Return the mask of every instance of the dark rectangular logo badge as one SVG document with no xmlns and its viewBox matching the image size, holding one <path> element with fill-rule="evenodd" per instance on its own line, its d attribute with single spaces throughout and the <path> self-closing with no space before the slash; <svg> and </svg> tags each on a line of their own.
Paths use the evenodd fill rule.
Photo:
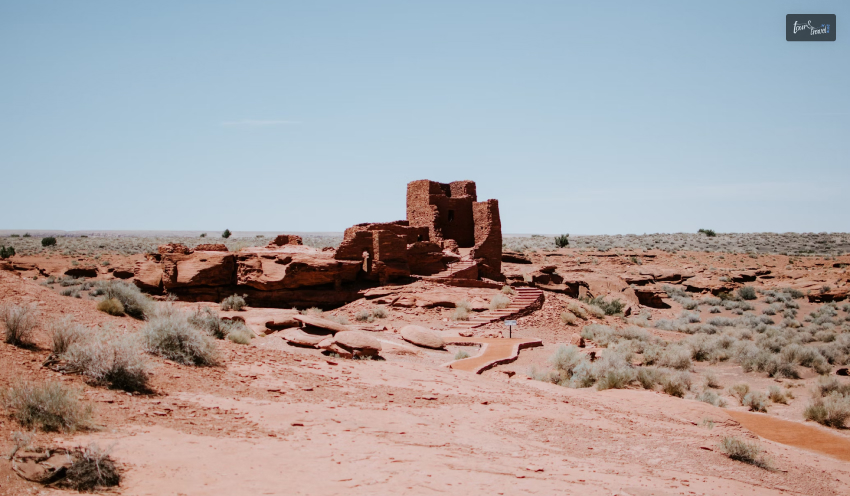
<svg viewBox="0 0 850 496">
<path fill-rule="evenodd" d="M 786 41 L 836 41 L 836 14 L 788 14 L 786 17 Z"/>
</svg>

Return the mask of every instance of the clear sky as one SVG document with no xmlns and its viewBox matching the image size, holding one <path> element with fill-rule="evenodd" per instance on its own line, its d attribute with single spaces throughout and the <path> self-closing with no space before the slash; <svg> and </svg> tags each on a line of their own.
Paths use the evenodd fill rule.
<svg viewBox="0 0 850 496">
<path fill-rule="evenodd" d="M 598 234 L 715 231 L 850 231 L 850 1 L 782 1 L 739 2 L 567 1 L 156 1 L 152 2 L 0 0 L 0 229 L 175 229 L 291 231 L 340 231 L 355 223 L 397 220 L 405 217 L 405 184 L 413 179 L 476 180 L 480 199 L 499 198 L 504 232 Z M 805 43 L 785 42 L 785 15 L 791 13 L 836 13 L 837 42 Z"/>
</svg>

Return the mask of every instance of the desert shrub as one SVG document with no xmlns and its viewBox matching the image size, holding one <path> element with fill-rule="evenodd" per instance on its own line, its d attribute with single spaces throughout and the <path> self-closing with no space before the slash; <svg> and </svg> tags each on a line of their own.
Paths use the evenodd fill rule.
<svg viewBox="0 0 850 496">
<path fill-rule="evenodd" d="M 373 322 L 374 318 L 369 310 L 363 309 L 355 315 L 355 320 L 359 322 Z"/>
<path fill-rule="evenodd" d="M 234 324 L 235 320 L 222 320 L 216 311 L 209 307 L 199 307 L 187 317 L 190 324 L 217 339 L 224 339 L 227 335 Z"/>
<path fill-rule="evenodd" d="M 32 344 L 31 338 L 33 329 L 36 323 L 36 311 L 34 306 L 28 305 L 17 305 L 7 303 L 0 305 L 0 319 L 4 326 L 4 339 L 6 343 L 18 346 L 28 346 Z"/>
<path fill-rule="evenodd" d="M 677 397 L 683 398 L 685 393 L 690 389 L 691 383 L 690 375 L 686 372 L 680 372 L 678 373 L 670 373 L 665 375 L 660 382 L 662 389 L 666 394 Z"/>
<path fill-rule="evenodd" d="M 755 288 L 748 286 L 743 286 L 737 290 L 738 296 L 743 300 L 753 300 L 757 299 L 757 296 Z"/>
<path fill-rule="evenodd" d="M 683 346 L 674 345 L 666 348 L 661 354 L 658 360 L 659 365 L 679 370 L 690 370 L 692 366 L 691 357 L 691 352 Z"/>
<path fill-rule="evenodd" d="M 768 396 L 771 401 L 775 403 L 787 404 L 788 399 L 782 389 L 775 385 L 771 385 L 768 391 Z"/>
<path fill-rule="evenodd" d="M 767 412 L 768 398 L 763 392 L 751 391 L 743 397 L 742 405 L 749 407 L 751 411 L 762 412 Z"/>
<path fill-rule="evenodd" d="M 251 343 L 251 339 L 255 336 L 252 331 L 239 321 L 235 321 L 239 324 L 232 326 L 226 337 L 233 343 L 246 345 Z"/>
<path fill-rule="evenodd" d="M 655 385 L 659 383 L 666 373 L 662 370 L 652 367 L 640 367 L 637 371 L 636 377 L 641 386 L 645 389 L 653 389 Z"/>
<path fill-rule="evenodd" d="M 347 316 L 343 315 L 323 314 L 322 318 L 344 325 L 348 325 L 349 323 Z"/>
<path fill-rule="evenodd" d="M 97 287 L 103 291 L 104 299 L 116 299 L 122 304 L 125 313 L 131 317 L 138 319 L 142 319 L 148 316 L 154 309 L 154 305 L 148 296 L 141 292 L 139 288 L 134 285 L 122 281 L 114 280 L 97 282 Z"/>
<path fill-rule="evenodd" d="M 720 327 L 726 327 L 735 325 L 735 320 L 727 317 L 713 317 L 707 321 L 707 324 Z"/>
<path fill-rule="evenodd" d="M 554 239 L 555 244 L 557 248 L 561 248 L 569 246 L 569 234 L 565 234 L 557 236 Z"/>
<path fill-rule="evenodd" d="M 745 396 L 750 392 L 750 388 L 748 384 L 744 383 L 740 383 L 730 387 L 729 390 L 730 394 L 737 399 L 743 406 Z"/>
<path fill-rule="evenodd" d="M 67 361 L 70 368 L 88 379 L 90 383 L 128 391 L 147 391 L 150 372 L 150 366 L 137 336 L 132 334 L 117 336 L 107 331 L 103 331 L 90 333 L 88 337 L 71 344 L 62 356 Z"/>
<path fill-rule="evenodd" d="M 463 350 L 460 350 L 455 354 L 454 359 L 456 360 L 460 360 L 465 359 L 470 357 L 469 353 Z"/>
<path fill-rule="evenodd" d="M 590 324 L 583 327 L 580 336 L 593 341 L 601 347 L 607 347 L 614 337 L 615 331 L 611 327 L 601 324 Z"/>
<path fill-rule="evenodd" d="M 71 389 L 58 382 L 33 383 L 25 382 L 20 382 L 3 392 L 0 398 L 12 418 L 28 429 L 38 428 L 45 431 L 56 431 L 73 432 L 79 429 L 89 427 L 92 410 L 91 406 L 82 402 L 78 398 L 81 392 L 75 389 Z"/>
<path fill-rule="evenodd" d="M 189 315 L 182 311 L 168 304 L 161 304 L 152 314 L 142 332 L 144 344 L 147 350 L 152 353 L 184 365 L 214 366 L 218 364 L 218 358 L 215 344 L 211 336 L 195 327 L 189 321 Z"/>
<path fill-rule="evenodd" d="M 222 234 L 221 237 L 226 239 L 230 237 L 231 237 L 232 234 L 230 230 L 229 229 L 225 229 Z"/>
<path fill-rule="evenodd" d="M 679 318 L 689 323 L 698 323 L 701 321 L 700 312 L 692 312 L 684 311 L 680 314 Z"/>
<path fill-rule="evenodd" d="M 104 312 L 110 315 L 117 316 L 122 316 L 125 314 L 123 305 L 118 299 L 114 298 L 107 298 L 100 301 L 97 305 L 97 310 Z"/>
<path fill-rule="evenodd" d="M 608 367 L 601 371 L 598 377 L 596 386 L 598 390 L 613 389 L 623 389 L 636 380 L 636 373 L 633 368 L 626 366 L 618 366 L 616 367 Z"/>
<path fill-rule="evenodd" d="M 698 233 L 702 233 L 708 237 L 714 237 L 716 236 L 716 232 L 714 230 L 710 229 L 700 229 L 699 228 Z"/>
<path fill-rule="evenodd" d="M 504 294 L 509 295 L 516 295 L 516 291 L 510 286 L 506 285 L 501 288 L 501 292 Z"/>
<path fill-rule="evenodd" d="M 324 311 L 321 309 L 316 307 L 312 307 L 307 309 L 300 311 L 301 314 L 310 316 L 323 317 L 323 315 Z"/>
<path fill-rule="evenodd" d="M 710 388 L 719 389 L 721 386 L 716 375 L 712 372 L 708 372 L 705 376 L 706 386 Z"/>
<path fill-rule="evenodd" d="M 625 304 L 618 299 L 614 299 L 610 301 L 606 301 L 602 296 L 591 298 L 584 301 L 590 306 L 590 311 L 600 318 L 609 315 L 617 315 L 622 313 Z M 602 311 L 601 315 L 594 311 L 594 307 L 598 308 Z"/>
<path fill-rule="evenodd" d="M 245 297 L 235 294 L 225 298 L 220 304 L 221 310 L 226 311 L 240 311 L 244 309 L 246 305 Z"/>
<path fill-rule="evenodd" d="M 812 420 L 828 427 L 841 428 L 845 427 L 845 423 L 850 414 L 850 396 L 845 396 L 838 392 L 831 392 L 826 397 L 820 398 L 816 398 L 804 409 L 804 417 L 808 420 Z"/>
<path fill-rule="evenodd" d="M 60 291 L 59 295 L 77 298 L 81 298 L 80 288 L 78 287 L 70 287 L 64 289 Z"/>
<path fill-rule="evenodd" d="M 50 323 L 48 333 L 51 339 L 51 351 L 56 354 L 60 355 L 66 352 L 71 345 L 84 339 L 87 333 L 85 327 L 79 324 L 73 323 L 68 316 Z"/>
<path fill-rule="evenodd" d="M 498 294 L 492 298 L 489 304 L 489 310 L 493 311 L 494 310 L 498 310 L 506 308 L 510 305 L 511 299 L 504 295 Z"/>
<path fill-rule="evenodd" d="M 381 307 L 379 307 L 372 310 L 372 314 L 375 318 L 379 319 L 383 319 L 388 317 L 388 314 L 387 310 Z"/>
<path fill-rule="evenodd" d="M 120 472 L 110 456 L 108 449 L 104 450 L 95 444 L 91 444 L 87 447 L 76 451 L 73 456 L 74 460 L 65 472 L 65 476 L 55 484 L 59 487 L 82 492 L 91 492 L 99 489 L 118 486 L 121 479 Z"/>
<path fill-rule="evenodd" d="M 756 443 L 749 443 L 734 437 L 724 437 L 719 446 L 720 451 L 725 454 L 731 459 L 754 465 L 761 468 L 769 469 L 771 465 L 768 459 L 761 456 L 761 447 Z"/>
<path fill-rule="evenodd" d="M 46 237 L 42 238 L 41 243 L 43 247 L 55 246 L 57 242 L 55 237 L 49 236 L 51 237 Z"/>
<path fill-rule="evenodd" d="M 574 371 L 580 364 L 589 362 L 588 357 L 583 353 L 581 353 L 577 346 L 573 345 L 567 346 L 562 344 L 549 359 L 549 362 L 560 375 L 561 382 L 566 381 L 572 378 Z"/>
<path fill-rule="evenodd" d="M 472 309 L 471 305 L 467 300 L 463 300 L 456 303 L 456 307 L 454 311 L 451 316 L 451 319 L 457 321 L 464 321 L 469 320 L 469 316 Z"/>
<path fill-rule="evenodd" d="M 722 407 L 726 407 L 726 402 L 715 392 L 709 389 L 705 389 L 701 394 L 696 397 L 697 400 L 716 406 Z"/>
<path fill-rule="evenodd" d="M 836 377 L 820 377 L 815 387 L 815 393 L 822 397 L 830 394 L 835 393 L 850 397 L 850 383 L 845 383 L 841 381 Z"/>
<path fill-rule="evenodd" d="M 560 314 L 560 319 L 563 324 L 572 326 L 576 324 L 577 320 L 576 316 L 571 312 L 565 311 Z"/>
<path fill-rule="evenodd" d="M 588 314 L 586 310 L 581 306 L 574 302 L 570 302 L 567 307 L 568 311 L 569 311 L 578 317 L 584 320 L 588 319 Z"/>
</svg>

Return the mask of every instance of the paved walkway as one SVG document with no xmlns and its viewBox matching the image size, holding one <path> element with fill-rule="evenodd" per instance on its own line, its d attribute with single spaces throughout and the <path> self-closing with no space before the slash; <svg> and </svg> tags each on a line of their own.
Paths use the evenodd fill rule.
<svg viewBox="0 0 850 496">
<path fill-rule="evenodd" d="M 763 438 L 776 442 L 826 454 L 844 461 L 850 461 L 850 440 L 843 436 L 832 433 L 822 427 L 808 423 L 794 422 L 763 414 L 735 411 L 726 411 L 729 415 L 744 427 Z"/>
<path fill-rule="evenodd" d="M 542 346 L 542 341 L 537 339 L 505 338 L 458 337 L 456 338 L 444 338 L 446 344 L 461 345 L 482 345 L 481 352 L 476 356 L 452 362 L 449 367 L 453 369 L 467 371 L 479 374 L 497 365 L 511 362 L 517 359 L 520 350 L 524 348 Z"/>
</svg>

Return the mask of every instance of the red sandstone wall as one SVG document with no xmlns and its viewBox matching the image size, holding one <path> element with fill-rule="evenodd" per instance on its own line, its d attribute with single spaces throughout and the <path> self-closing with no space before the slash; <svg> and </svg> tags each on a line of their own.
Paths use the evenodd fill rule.
<svg viewBox="0 0 850 496">
<path fill-rule="evenodd" d="M 494 279 L 501 279 L 502 234 L 498 204 L 498 200 L 491 199 L 483 202 L 477 202 L 472 205 L 475 225 L 474 233 L 475 245 L 471 253 L 473 259 L 484 259 L 480 272 L 482 276 Z"/>
</svg>

